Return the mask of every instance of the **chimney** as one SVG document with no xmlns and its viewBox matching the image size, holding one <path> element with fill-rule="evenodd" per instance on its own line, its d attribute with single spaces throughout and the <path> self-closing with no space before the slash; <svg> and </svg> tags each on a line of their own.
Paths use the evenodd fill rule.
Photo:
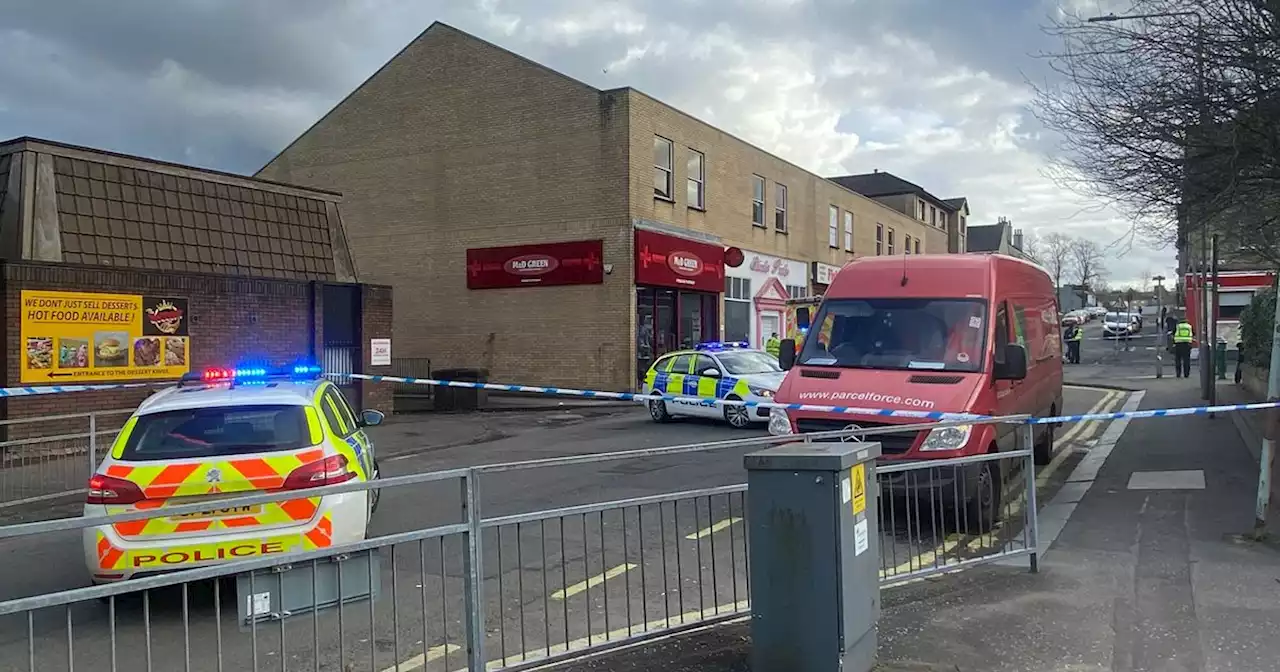
<svg viewBox="0 0 1280 672">
<path fill-rule="evenodd" d="M 1013 229 L 1012 246 L 1018 250 L 1022 250 L 1023 240 L 1023 229 Z"/>
</svg>

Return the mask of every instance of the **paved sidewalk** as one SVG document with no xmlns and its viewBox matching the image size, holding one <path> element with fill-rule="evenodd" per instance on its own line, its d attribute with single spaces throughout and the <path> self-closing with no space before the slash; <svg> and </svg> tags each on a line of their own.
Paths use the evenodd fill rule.
<svg viewBox="0 0 1280 672">
<path fill-rule="evenodd" d="M 1256 464 L 1231 419 L 1220 414 L 1131 421 L 1096 475 L 1080 469 L 1068 481 L 1079 483 L 1077 507 L 1035 575 L 1015 567 L 986 567 L 885 592 L 879 655 L 887 672 L 918 670 L 1041 672 L 1280 670 L 1280 549 L 1239 540 L 1252 526 Z M 721 672 L 749 670 L 749 624 L 739 623 L 556 667 L 557 672 L 679 670 Z M 1143 409 L 1197 405 L 1201 402 L 1194 380 L 1165 379 L 1144 381 Z M 1154 489 L 1133 489 L 1135 473 Z"/>
</svg>

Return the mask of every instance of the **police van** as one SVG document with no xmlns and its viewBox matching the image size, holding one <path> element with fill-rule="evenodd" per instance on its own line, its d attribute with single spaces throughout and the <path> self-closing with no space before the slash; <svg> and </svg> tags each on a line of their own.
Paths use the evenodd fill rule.
<svg viewBox="0 0 1280 672">
<path fill-rule="evenodd" d="M 143 402 L 126 423 L 89 482 L 84 516 L 100 516 L 152 510 L 157 517 L 88 528 L 83 531 L 84 556 L 94 583 L 121 581 L 148 574 L 209 565 L 251 557 L 317 549 L 364 539 L 378 499 L 376 490 L 308 497 L 308 489 L 347 482 L 375 480 L 379 474 L 374 448 L 364 428 L 380 424 L 385 416 L 374 409 L 356 413 L 336 386 L 322 377 L 319 367 L 299 363 L 278 369 L 255 366 L 209 370 L 185 377 L 178 386 L 161 390 Z M 297 498 L 253 506 L 219 507 L 216 501 L 261 492 L 298 492 Z M 165 508 L 209 501 L 210 509 L 197 513 L 165 516 Z"/>
</svg>

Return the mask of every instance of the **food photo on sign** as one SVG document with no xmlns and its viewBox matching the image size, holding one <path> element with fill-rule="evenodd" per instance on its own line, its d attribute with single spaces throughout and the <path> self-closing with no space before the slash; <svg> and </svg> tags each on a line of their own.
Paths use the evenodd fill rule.
<svg viewBox="0 0 1280 672">
<path fill-rule="evenodd" d="M 22 290 L 20 328 L 25 354 L 21 362 L 21 381 L 25 383 L 90 382 L 178 378 L 189 371 L 188 299 L 176 297 Z"/>
</svg>

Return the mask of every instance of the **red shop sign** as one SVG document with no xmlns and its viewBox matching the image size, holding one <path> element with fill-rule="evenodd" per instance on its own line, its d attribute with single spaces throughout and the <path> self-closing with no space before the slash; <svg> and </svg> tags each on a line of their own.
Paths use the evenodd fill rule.
<svg viewBox="0 0 1280 672">
<path fill-rule="evenodd" d="M 603 284 L 603 240 L 592 240 L 517 246 L 467 249 L 466 256 L 467 288 L 478 289 L 587 284 Z"/>
<path fill-rule="evenodd" d="M 724 248 L 719 245 L 698 242 L 645 230 L 637 230 L 635 238 L 636 250 L 636 284 L 651 285 L 715 292 L 724 291 Z"/>
</svg>

